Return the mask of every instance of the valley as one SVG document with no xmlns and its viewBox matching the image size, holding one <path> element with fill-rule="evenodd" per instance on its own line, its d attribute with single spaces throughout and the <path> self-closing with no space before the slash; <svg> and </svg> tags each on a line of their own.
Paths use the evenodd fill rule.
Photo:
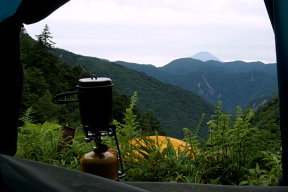
<svg viewBox="0 0 288 192">
<path fill-rule="evenodd" d="M 252 101 L 260 97 L 270 97 L 275 94 L 278 88 L 277 81 L 276 64 L 266 64 L 259 62 L 253 62 L 249 63 L 241 61 L 226 62 L 222 62 L 211 60 L 205 62 L 191 58 L 181 58 L 173 61 L 162 67 L 157 67 L 150 65 L 131 63 L 121 61 L 115 62 L 124 66 L 146 74 L 155 78 L 161 81 L 175 85 L 184 88 L 193 92 L 204 98 L 216 106 L 217 101 L 223 101 L 223 109 L 228 112 L 232 112 L 238 106 L 245 106 Z"/>
</svg>

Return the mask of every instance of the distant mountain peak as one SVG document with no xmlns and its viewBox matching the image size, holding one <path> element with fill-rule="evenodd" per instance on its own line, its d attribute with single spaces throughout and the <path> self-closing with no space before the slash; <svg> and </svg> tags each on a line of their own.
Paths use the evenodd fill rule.
<svg viewBox="0 0 288 192">
<path fill-rule="evenodd" d="M 192 56 L 191 58 L 203 61 L 204 62 L 211 60 L 213 60 L 217 61 L 222 62 L 222 61 L 210 53 L 206 51 L 202 51 L 200 52 L 199 52 Z"/>
</svg>

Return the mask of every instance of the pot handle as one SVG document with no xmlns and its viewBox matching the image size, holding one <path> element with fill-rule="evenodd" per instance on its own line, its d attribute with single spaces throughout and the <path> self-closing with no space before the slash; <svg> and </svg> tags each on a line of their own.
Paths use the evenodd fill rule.
<svg viewBox="0 0 288 192">
<path fill-rule="evenodd" d="M 79 101 L 78 99 L 66 100 L 66 97 L 70 95 L 72 95 L 78 93 L 78 91 L 70 91 L 72 92 L 68 92 L 60 93 L 54 96 L 53 101 L 56 104 L 62 104 L 74 102 L 78 102 Z"/>
</svg>

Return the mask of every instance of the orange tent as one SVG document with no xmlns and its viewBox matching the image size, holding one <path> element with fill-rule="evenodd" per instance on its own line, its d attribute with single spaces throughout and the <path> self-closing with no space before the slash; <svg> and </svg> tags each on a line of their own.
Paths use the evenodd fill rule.
<svg viewBox="0 0 288 192">
<path fill-rule="evenodd" d="M 133 154 L 143 156 L 143 154 L 147 154 L 148 156 L 148 153 L 147 151 L 152 150 L 155 149 L 159 149 L 159 152 L 163 152 L 163 150 L 167 148 L 170 141 L 170 143 L 173 147 L 176 153 L 177 156 L 178 154 L 178 150 L 180 150 L 183 152 L 186 148 L 186 154 L 191 154 L 191 150 L 193 150 L 192 154 L 196 152 L 197 154 L 198 150 L 197 148 L 192 148 L 190 145 L 190 144 L 178 139 L 166 136 L 148 136 L 144 139 L 140 138 L 139 137 L 129 141 L 129 143 L 133 145 Z M 144 149 L 148 149 L 146 152 L 146 150 Z"/>
<path fill-rule="evenodd" d="M 160 151 L 162 151 L 165 147 L 166 149 L 169 141 L 170 141 L 176 151 L 179 149 L 183 151 L 184 150 L 186 145 L 190 145 L 189 144 L 181 140 L 174 138 L 166 136 L 147 136 L 146 138 L 149 140 L 153 141 L 156 144 L 154 145 L 160 146 Z M 131 144 L 135 144 L 139 143 L 143 145 L 145 143 L 140 139 L 142 138 L 137 138 L 132 140 L 131 139 Z"/>
</svg>

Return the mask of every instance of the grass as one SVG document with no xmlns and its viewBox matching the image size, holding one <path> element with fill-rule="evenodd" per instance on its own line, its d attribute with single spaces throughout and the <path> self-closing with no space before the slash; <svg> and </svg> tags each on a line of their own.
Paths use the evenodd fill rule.
<svg viewBox="0 0 288 192">
<path fill-rule="evenodd" d="M 222 113 L 220 104 L 208 124 L 210 125 L 210 136 L 205 140 L 198 138 L 197 131 L 193 132 L 186 128 L 183 129 L 185 137 L 183 140 L 188 144 L 179 149 L 175 149 L 172 142 L 168 138 L 166 148 L 157 139 L 157 133 L 155 133 L 156 137 L 156 141 L 150 138 L 139 129 L 133 110 L 134 102 L 132 102 L 130 106 L 126 111 L 125 116 L 124 123 L 113 121 L 117 128 L 117 134 L 121 149 L 122 158 L 127 181 L 181 182 L 204 183 L 234 185 L 277 185 L 278 179 L 282 173 L 281 165 L 280 146 L 279 141 L 267 141 L 267 133 L 251 125 L 249 122 L 253 115 L 253 111 L 249 111 L 244 113 L 239 108 L 235 118 L 228 114 Z M 18 145 L 18 150 L 15 156 L 79 170 L 81 156 L 91 151 L 94 144 L 93 142 L 85 143 L 83 132 L 77 129 L 72 144 L 64 143 L 64 148 L 59 151 L 59 144 L 63 145 L 64 138 L 61 127 L 57 124 L 47 122 L 41 125 L 37 125 L 29 122 L 30 120 L 24 123 L 23 127 L 19 128 Z M 107 137 L 102 139 L 109 147 L 117 149 L 113 138 Z M 265 145 L 265 143 L 270 143 L 270 145 Z M 134 143 L 130 141 L 134 139 Z"/>
</svg>

